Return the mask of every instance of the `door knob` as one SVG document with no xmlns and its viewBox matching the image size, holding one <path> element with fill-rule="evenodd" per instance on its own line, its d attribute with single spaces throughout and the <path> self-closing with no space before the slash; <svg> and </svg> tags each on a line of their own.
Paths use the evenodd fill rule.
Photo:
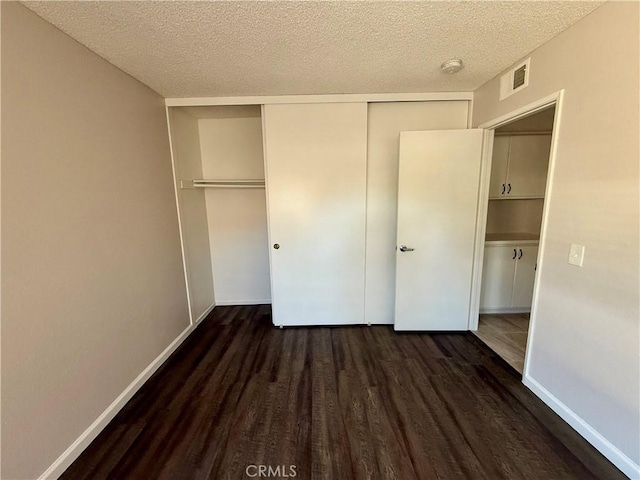
<svg viewBox="0 0 640 480">
<path fill-rule="evenodd" d="M 277 250 L 278 249 L 280 248 L 280 245 L 277 243 L 273 245 L 273 248 Z"/>
<path fill-rule="evenodd" d="M 406 252 L 413 251 L 416 249 L 408 247 L 404 245 L 402 245 L 399 250 L 402 252 Z"/>
</svg>

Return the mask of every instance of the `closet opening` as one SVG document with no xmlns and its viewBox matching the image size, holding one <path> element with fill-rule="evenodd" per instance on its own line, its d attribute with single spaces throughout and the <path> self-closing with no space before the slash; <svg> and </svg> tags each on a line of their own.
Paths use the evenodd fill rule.
<svg viewBox="0 0 640 480">
<path fill-rule="evenodd" d="M 491 163 L 480 291 L 478 329 L 471 331 L 522 375 L 524 368 L 538 258 L 539 243 L 543 226 L 543 216 L 556 104 L 532 114 L 500 126 L 494 130 L 493 150 Z"/>
<path fill-rule="evenodd" d="M 192 324 L 198 323 L 217 305 L 249 305 L 271 303 L 263 143 L 261 105 L 236 106 L 168 107 L 168 116 L 186 281 Z"/>
</svg>

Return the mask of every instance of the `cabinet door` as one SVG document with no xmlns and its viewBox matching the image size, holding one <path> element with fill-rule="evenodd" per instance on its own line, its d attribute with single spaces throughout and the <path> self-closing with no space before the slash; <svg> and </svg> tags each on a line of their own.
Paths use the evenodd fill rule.
<svg viewBox="0 0 640 480">
<path fill-rule="evenodd" d="M 551 135 L 521 135 L 511 137 L 507 182 L 512 187 L 507 189 L 509 197 L 544 197 L 551 144 Z"/>
<path fill-rule="evenodd" d="M 364 323 L 366 166 L 367 130 L 367 103 L 325 104 L 265 105 L 264 112 L 265 151 L 271 267 L 273 322 L 277 325 L 331 325 Z"/>
<path fill-rule="evenodd" d="M 514 279 L 514 274 L 516 261 L 514 257 L 518 249 L 514 246 L 496 246 L 486 245 L 484 253 L 481 292 L 480 309 L 501 309 L 510 307 L 512 298 Z"/>
<path fill-rule="evenodd" d="M 507 169 L 510 145 L 510 136 L 496 136 L 494 139 L 490 179 L 489 198 L 500 198 L 505 196 L 506 191 L 503 187 L 506 183 Z"/>
<path fill-rule="evenodd" d="M 518 258 L 516 264 L 515 271 L 513 292 L 511 306 L 519 308 L 531 308 L 538 250 L 538 246 L 522 246 L 518 248 Z"/>
</svg>

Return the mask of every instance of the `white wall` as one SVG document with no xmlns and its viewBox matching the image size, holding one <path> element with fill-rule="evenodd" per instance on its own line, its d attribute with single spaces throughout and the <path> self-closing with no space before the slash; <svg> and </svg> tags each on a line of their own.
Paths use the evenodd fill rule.
<svg viewBox="0 0 640 480">
<path fill-rule="evenodd" d="M 475 92 L 473 116 L 474 125 L 482 124 L 562 89 L 565 93 L 558 134 L 557 158 L 551 194 L 547 199 L 549 211 L 539 275 L 538 298 L 525 382 L 537 391 L 630 476 L 640 477 L 637 466 L 640 461 L 640 424 L 639 199 L 639 32 L 639 4 L 635 2 L 608 2 L 532 53 L 529 87 L 499 103 L 499 78 L 493 79 Z M 571 243 L 586 245 L 584 265 L 581 269 L 567 263 Z"/>
<path fill-rule="evenodd" d="M 465 101 L 440 101 L 438 102 L 407 102 L 373 103 L 368 105 L 367 200 L 365 321 L 374 324 L 394 324 L 395 299 L 397 200 L 399 136 L 400 131 L 467 128 L 469 103 Z"/>
<path fill-rule="evenodd" d="M 189 325 L 164 104 L 159 95 L 94 54 L 16 2 L 1 2 L 2 22 L 2 355 L 2 479 L 36 479 L 79 437 L 157 356 Z"/>
<path fill-rule="evenodd" d="M 181 180 L 201 179 L 203 177 L 198 125 L 198 120 L 179 108 L 169 108 L 176 184 L 178 194 L 184 251 L 191 308 L 191 316 L 194 322 L 198 319 L 215 303 L 213 278 L 211 268 L 210 242 L 207 224 L 207 213 L 205 199 L 205 192 L 201 189 L 180 189 Z"/>
<path fill-rule="evenodd" d="M 212 189 L 206 189 L 206 205 L 211 254 L 211 267 L 213 271 L 216 302 L 220 304 L 244 304 L 269 303 L 271 299 L 265 189 Z M 211 107 L 204 109 L 205 113 L 199 121 L 199 128 L 203 174 L 205 179 L 264 179 L 264 167 L 261 110 L 260 106 L 233 106 L 229 107 Z"/>
</svg>

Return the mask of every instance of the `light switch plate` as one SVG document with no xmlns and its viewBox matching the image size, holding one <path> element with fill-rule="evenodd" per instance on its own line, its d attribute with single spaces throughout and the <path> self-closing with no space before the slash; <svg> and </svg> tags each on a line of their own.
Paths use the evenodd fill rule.
<svg viewBox="0 0 640 480">
<path fill-rule="evenodd" d="M 568 262 L 569 264 L 581 267 L 583 266 L 585 247 L 582 245 L 571 244 Z"/>
</svg>

